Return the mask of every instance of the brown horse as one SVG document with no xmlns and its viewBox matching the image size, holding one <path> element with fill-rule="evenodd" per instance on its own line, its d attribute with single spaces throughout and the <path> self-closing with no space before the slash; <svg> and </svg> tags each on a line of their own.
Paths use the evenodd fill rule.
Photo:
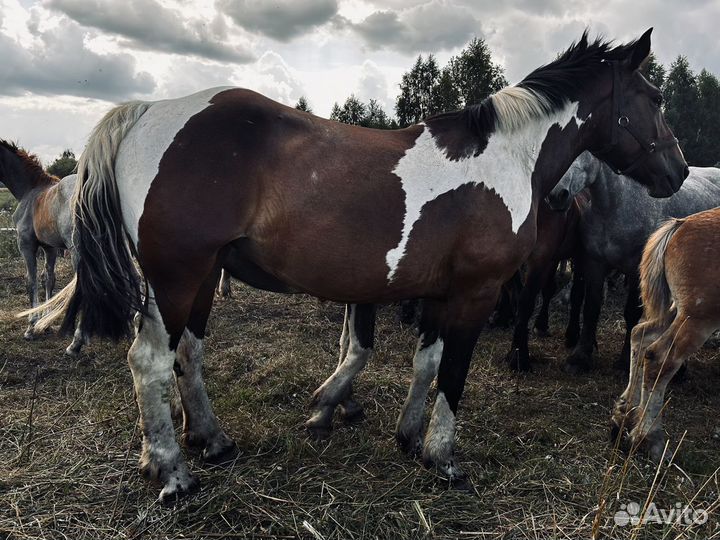
<svg viewBox="0 0 720 540">
<path fill-rule="evenodd" d="M 616 404 L 612 422 L 613 438 L 624 436 L 626 445 L 640 445 L 653 459 L 660 460 L 666 444 L 661 419 L 665 390 L 669 382 L 690 355 L 699 350 L 712 333 L 720 328 L 720 207 L 679 219 L 671 219 L 663 225 L 650 237 L 644 250 L 640 270 L 644 320 L 632 330 L 630 379 L 627 388 Z"/>
<path fill-rule="evenodd" d="M 56 177 L 45 172 L 36 156 L 28 153 L 13 143 L 0 139 L 0 179 L 19 203 L 12 217 L 16 230 L 18 247 L 26 266 L 26 286 L 31 307 L 38 306 L 37 267 L 38 250 L 42 250 L 45 255 L 45 267 L 42 278 L 47 302 L 52 296 L 55 285 L 55 267 L 58 250 L 67 249 L 72 251 L 72 209 L 70 201 L 75 190 L 76 175 L 71 175 L 60 180 Z M 29 316 L 29 324 L 24 334 L 25 339 L 31 340 L 36 337 L 35 324 L 38 318 L 38 313 Z M 80 332 L 76 332 L 73 342 L 65 351 L 71 355 L 78 354 L 83 343 Z"/>
<path fill-rule="evenodd" d="M 70 330 L 78 313 L 82 313 L 84 333 L 115 337 L 127 335 L 134 310 L 144 313 L 128 357 L 143 425 L 142 471 L 163 483 L 160 500 L 171 500 L 197 486 L 175 439 L 168 398 L 174 370 L 184 409 L 183 441 L 201 448 L 206 459 L 218 460 L 235 447 L 213 414 L 201 375 L 204 333 L 221 267 L 252 286 L 285 293 L 301 292 L 351 305 L 341 366 L 317 394 L 317 406 L 334 407 L 346 396 L 349 375 L 363 367 L 371 352 L 373 304 L 412 298 L 425 299 L 412 384 L 396 430 L 404 448 L 422 448 L 424 460 L 455 481 L 464 477 L 454 457 L 455 418 L 475 343 L 503 285 L 525 260 L 535 244 L 537 207 L 582 150 L 590 149 L 646 186 L 653 196 L 666 197 L 679 190 L 688 168 L 662 114 L 660 92 L 637 71 L 650 52 L 650 30 L 634 43 L 615 47 L 603 41 L 588 42 L 586 35 L 551 64 L 534 71 L 516 86 L 503 89 L 478 105 L 429 118 L 425 123 L 390 132 L 341 124 L 284 106 L 246 89 L 213 89 L 175 100 L 127 103 L 112 110 L 97 125 L 80 160 L 76 226 L 80 256 L 76 279 L 51 302 L 53 310 L 42 321 L 47 325 L 64 313 L 63 329 Z M 423 409 L 430 386 L 437 373 L 438 393 L 423 445 Z M 145 302 L 134 269 L 135 254 L 149 291 Z"/>
<path fill-rule="evenodd" d="M 518 300 L 517 318 L 510 350 L 506 356 L 510 369 L 524 371 L 530 370 L 530 360 L 528 342 L 528 324 L 535 308 L 536 298 L 542 288 L 543 302 L 535 327 L 539 335 L 549 335 L 548 316 L 549 302 L 555 291 L 555 276 L 558 265 L 562 260 L 573 259 L 573 283 L 571 291 L 571 307 L 570 318 L 566 332 L 566 345 L 572 346 L 576 344 L 580 328 L 580 308 L 584 291 L 581 249 L 579 247 L 579 228 L 582 213 L 589 203 L 586 193 L 578 195 L 566 211 L 553 211 L 545 201 L 541 202 L 538 212 L 538 239 L 527 263 L 526 279 Z"/>
</svg>

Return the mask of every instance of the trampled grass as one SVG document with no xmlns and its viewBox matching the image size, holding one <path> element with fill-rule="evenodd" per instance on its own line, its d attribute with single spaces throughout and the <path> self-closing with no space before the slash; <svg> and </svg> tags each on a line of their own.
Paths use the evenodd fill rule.
<svg viewBox="0 0 720 540">
<path fill-rule="evenodd" d="M 320 443 L 310 440 L 302 429 L 311 393 L 335 368 L 342 307 L 303 296 L 290 297 L 259 292 L 235 284 L 233 299 L 217 302 L 212 316 L 205 368 L 206 381 L 218 415 L 243 452 L 227 467 L 211 467 L 193 457 L 190 463 L 202 482 L 202 491 L 170 510 L 155 503 L 159 488 L 144 483 L 136 469 L 140 442 L 130 374 L 124 357 L 129 343 L 92 342 L 78 360 L 62 355 L 68 340 L 50 334 L 32 343 L 22 340 L 23 322 L 13 317 L 25 304 L 22 264 L 16 259 L 4 259 L 0 283 L 0 538 L 26 539 L 257 538 L 359 539 L 448 538 L 486 539 L 589 538 L 593 535 L 608 539 L 714 538 L 720 535 L 720 520 L 713 510 L 720 492 L 715 471 L 720 464 L 720 401 L 717 350 L 706 349 L 691 362 L 686 382 L 673 387 L 665 421 L 673 444 L 685 437 L 674 466 L 659 469 L 639 456 L 627 462 L 608 445 L 610 407 L 625 385 L 625 377 L 610 368 L 623 336 L 622 314 L 614 298 L 603 312 L 596 369 L 587 376 L 571 377 L 561 370 L 563 308 L 555 308 L 551 327 L 557 337 L 532 341 L 532 352 L 543 355 L 530 375 L 512 376 L 498 359 L 511 341 L 509 330 L 485 331 L 477 348 L 459 418 L 459 458 L 475 486 L 472 492 L 449 491 L 445 481 L 398 451 L 392 434 L 412 374 L 413 331 L 398 324 L 393 308 L 384 308 L 379 314 L 376 355 L 356 384 L 356 396 L 365 405 L 366 419 L 357 425 L 336 424 L 331 439 Z M 678 503 L 712 511 L 703 526 L 647 524 L 639 527 L 617 525 L 613 518 L 631 503 L 644 504 L 650 492 L 657 508 L 671 510 Z M 63 282 L 68 280 L 67 261 L 61 261 Z"/>
</svg>

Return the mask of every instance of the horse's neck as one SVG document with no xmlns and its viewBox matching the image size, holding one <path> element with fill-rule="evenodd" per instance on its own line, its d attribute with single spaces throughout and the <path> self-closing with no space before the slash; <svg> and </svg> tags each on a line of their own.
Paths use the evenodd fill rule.
<svg viewBox="0 0 720 540">
<path fill-rule="evenodd" d="M 39 174 L 31 171 L 19 157 L 15 156 L 10 165 L 11 172 L 3 179 L 5 185 L 14 197 L 20 201 L 34 193 L 48 188 L 53 185 L 52 177 L 43 172 Z"/>
<path fill-rule="evenodd" d="M 621 190 L 617 182 L 613 181 L 618 179 L 612 177 L 613 174 L 607 166 L 601 165 L 597 178 L 590 186 L 591 198 L 593 209 L 599 211 L 604 214 L 617 209 L 617 196 Z"/>
</svg>

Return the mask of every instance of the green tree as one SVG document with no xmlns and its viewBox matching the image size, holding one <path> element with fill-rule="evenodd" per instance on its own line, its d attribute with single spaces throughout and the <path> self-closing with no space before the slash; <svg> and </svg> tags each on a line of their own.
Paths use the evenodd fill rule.
<svg viewBox="0 0 720 540">
<path fill-rule="evenodd" d="M 699 95 L 697 78 L 690 68 L 687 58 L 679 55 L 676 60 L 670 65 L 670 69 L 666 78 L 664 87 L 665 103 L 665 117 L 677 138 L 688 162 L 693 165 L 697 163 L 699 135 Z"/>
<path fill-rule="evenodd" d="M 396 116 L 400 126 L 405 126 L 419 122 L 425 118 L 439 111 L 435 108 L 434 89 L 440 77 L 440 70 L 434 57 L 431 53 L 425 61 L 420 54 L 411 70 L 403 75 L 400 85 L 400 94 L 396 101 Z"/>
<path fill-rule="evenodd" d="M 51 165 L 47 167 L 46 171 L 51 174 L 61 178 L 73 173 L 76 169 L 77 163 L 74 152 L 66 148 L 62 153 Z"/>
<path fill-rule="evenodd" d="M 437 112 L 444 112 L 456 110 L 461 108 L 462 98 L 453 78 L 452 71 L 448 65 L 442 71 L 438 80 L 433 89 L 433 109 Z"/>
<path fill-rule="evenodd" d="M 474 38 L 457 56 L 450 59 L 449 66 L 454 84 L 460 95 L 462 104 L 466 106 L 479 103 L 508 84 L 504 76 L 502 66 L 493 63 L 489 48 L 481 38 Z"/>
<path fill-rule="evenodd" d="M 651 53 L 642 70 L 643 75 L 655 86 L 659 89 L 663 89 L 666 76 L 666 70 L 662 64 L 658 63 L 654 53 Z"/>
<path fill-rule="evenodd" d="M 720 161 L 720 82 L 716 76 L 704 69 L 697 77 L 697 85 L 699 100 L 698 122 L 697 153 L 693 164 L 700 166 L 713 166 Z"/>
<path fill-rule="evenodd" d="M 366 113 L 366 107 L 353 93 L 346 100 L 342 107 L 335 103 L 331 112 L 330 119 L 344 123 L 354 125 L 361 125 Z"/>
<path fill-rule="evenodd" d="M 362 126 L 378 129 L 389 129 L 391 122 L 381 105 L 378 101 L 371 98 L 366 107 L 365 114 L 361 122 Z"/>
<path fill-rule="evenodd" d="M 295 109 L 311 113 L 313 112 L 305 96 L 301 96 L 295 106 Z"/>
</svg>

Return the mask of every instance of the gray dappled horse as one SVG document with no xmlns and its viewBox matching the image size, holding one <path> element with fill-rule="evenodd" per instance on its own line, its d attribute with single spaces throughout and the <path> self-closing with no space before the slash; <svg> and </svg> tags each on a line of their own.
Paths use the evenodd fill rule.
<svg viewBox="0 0 720 540">
<path fill-rule="evenodd" d="M 45 270 L 42 277 L 47 302 L 52 296 L 55 284 L 55 266 L 58 249 L 67 249 L 72 252 L 72 210 L 71 201 L 75 188 L 76 175 L 69 175 L 61 180 L 45 172 L 35 156 L 24 151 L 12 143 L 0 139 L 0 178 L 18 202 L 13 218 L 17 233 L 17 244 L 27 268 L 26 280 L 27 290 L 31 307 L 38 306 L 37 267 L 37 250 L 42 249 L 45 254 Z M 76 330 L 72 344 L 65 350 L 69 354 L 74 355 L 78 354 L 83 344 L 80 332 Z M 35 338 L 35 325 L 39 314 L 30 314 L 29 324 L 24 334 L 25 339 L 31 340 Z"/>
<path fill-rule="evenodd" d="M 71 329 L 80 313 L 86 334 L 118 338 L 130 333 L 133 313 L 139 310 L 143 316 L 128 355 L 140 411 L 143 436 L 140 470 L 161 484 L 160 500 L 168 503 L 198 487 L 178 444 L 170 411 L 169 390 L 177 384 L 183 405 L 183 443 L 200 449 L 206 460 L 223 461 L 235 451 L 235 444 L 221 428 L 211 406 L 202 377 L 203 340 L 221 268 L 254 287 L 282 293 L 305 293 L 350 305 L 340 366 L 316 393 L 316 407 L 334 409 L 348 393 L 350 382 L 372 354 L 373 304 L 424 298 L 411 388 L 397 424 L 396 437 L 404 451 L 422 453 L 424 464 L 434 467 L 456 484 L 466 480 L 454 452 L 456 416 L 479 331 L 494 307 L 501 287 L 518 269 L 536 244 L 538 205 L 580 153 L 590 148 L 616 167 L 625 168 L 655 196 L 668 197 L 679 189 L 687 175 L 687 165 L 662 114 L 660 93 L 638 70 L 650 54 L 650 30 L 635 42 L 617 46 L 584 36 L 554 61 L 474 106 L 428 118 L 425 122 L 399 130 L 374 130 L 317 118 L 241 88 L 215 88 L 174 100 L 126 103 L 111 110 L 96 127 L 79 162 L 76 219 L 78 266 L 75 280 L 51 301 L 43 326 L 63 316 L 63 330 Z M 425 432 L 425 400 L 435 377 L 438 394 Z M 133 258 L 138 262 L 148 286 L 144 297 Z"/>
<path fill-rule="evenodd" d="M 626 335 L 623 349 L 617 363 L 620 368 L 628 369 L 630 353 L 630 333 L 643 314 L 639 296 L 639 266 L 644 246 L 650 235 L 667 219 L 684 217 L 720 205 L 720 169 L 691 167 L 689 175 L 679 191 L 670 198 L 660 199 L 651 197 L 644 188 L 625 176 L 616 174 L 612 169 L 586 151 L 578 157 L 548 197 L 549 204 L 557 209 L 565 208 L 580 191 L 589 189 L 591 201 L 590 207 L 583 214 L 581 225 L 581 242 L 585 249 L 584 262 L 586 290 L 582 329 L 579 341 L 568 358 L 566 366 L 569 371 L 576 372 L 590 368 L 596 338 L 597 326 L 603 300 L 604 281 L 610 270 L 617 270 L 625 274 L 629 286 L 625 307 Z"/>
</svg>

